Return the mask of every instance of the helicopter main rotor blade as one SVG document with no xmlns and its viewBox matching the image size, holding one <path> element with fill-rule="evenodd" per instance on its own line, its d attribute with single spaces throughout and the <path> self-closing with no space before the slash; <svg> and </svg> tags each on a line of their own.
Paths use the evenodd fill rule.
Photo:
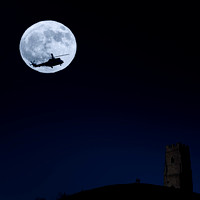
<svg viewBox="0 0 200 200">
<path fill-rule="evenodd" d="M 62 54 L 64 55 L 54 56 L 56 57 L 60 57 L 65 56 L 70 54 Z"/>
</svg>

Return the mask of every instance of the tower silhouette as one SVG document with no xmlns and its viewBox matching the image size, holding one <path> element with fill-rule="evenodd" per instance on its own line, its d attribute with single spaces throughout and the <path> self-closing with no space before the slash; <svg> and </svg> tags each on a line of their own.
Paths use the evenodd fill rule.
<svg viewBox="0 0 200 200">
<path fill-rule="evenodd" d="M 164 186 L 172 187 L 181 189 L 185 191 L 186 192 L 191 192 L 193 191 L 192 174 L 190 156 L 189 146 L 179 143 L 175 144 L 166 146 L 165 159 L 164 179 Z"/>
</svg>

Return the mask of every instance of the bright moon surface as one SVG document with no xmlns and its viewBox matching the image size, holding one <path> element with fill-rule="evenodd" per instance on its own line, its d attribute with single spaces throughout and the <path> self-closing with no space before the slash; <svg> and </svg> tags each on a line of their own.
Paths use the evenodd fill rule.
<svg viewBox="0 0 200 200">
<path fill-rule="evenodd" d="M 24 33 L 20 41 L 20 53 L 25 63 L 31 68 L 39 72 L 44 73 L 54 73 L 63 69 L 67 67 L 72 61 L 75 56 L 77 46 L 76 44 L 76 40 L 71 30 L 64 25 L 58 22 L 50 20 L 45 21 L 41 21 L 29 27 Z M 52 53 L 54 57 L 61 56 L 59 57 L 64 63 L 52 67 L 46 66 L 35 67 L 31 64 L 34 63 L 37 65 L 47 62 L 50 58 Z M 70 55 L 63 55 L 68 54 Z"/>
</svg>

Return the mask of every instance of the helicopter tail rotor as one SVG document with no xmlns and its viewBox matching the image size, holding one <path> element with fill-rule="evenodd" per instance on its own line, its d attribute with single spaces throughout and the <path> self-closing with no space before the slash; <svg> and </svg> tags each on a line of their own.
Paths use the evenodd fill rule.
<svg viewBox="0 0 200 200">
<path fill-rule="evenodd" d="M 35 60 L 33 61 L 31 61 L 30 64 L 31 65 L 37 64 L 35 62 Z"/>
<path fill-rule="evenodd" d="M 31 65 L 34 67 L 37 67 L 37 63 L 36 65 L 35 61 L 31 61 L 30 64 Z"/>
</svg>

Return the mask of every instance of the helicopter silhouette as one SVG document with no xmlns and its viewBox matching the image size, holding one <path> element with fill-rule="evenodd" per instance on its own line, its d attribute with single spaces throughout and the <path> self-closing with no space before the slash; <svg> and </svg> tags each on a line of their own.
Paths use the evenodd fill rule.
<svg viewBox="0 0 200 200">
<path fill-rule="evenodd" d="M 53 66 L 60 65 L 60 66 L 64 63 L 63 60 L 62 61 L 59 57 L 68 55 L 70 54 L 65 54 L 58 56 L 53 57 L 55 56 L 51 53 L 51 57 L 48 61 L 43 63 L 37 64 L 33 61 L 32 63 L 31 61 L 31 65 L 34 67 L 40 67 L 42 66 L 49 67 L 53 68 Z"/>
</svg>

